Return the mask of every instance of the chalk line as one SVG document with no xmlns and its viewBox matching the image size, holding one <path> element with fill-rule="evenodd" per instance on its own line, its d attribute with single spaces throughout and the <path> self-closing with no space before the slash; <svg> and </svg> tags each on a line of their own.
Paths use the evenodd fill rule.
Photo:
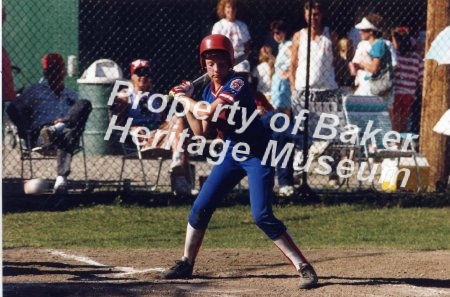
<svg viewBox="0 0 450 297">
<path fill-rule="evenodd" d="M 99 267 L 108 267 L 121 272 L 111 275 L 114 277 L 121 277 L 135 274 L 139 274 L 151 272 L 162 272 L 166 270 L 165 268 L 159 267 L 144 269 L 136 269 L 132 267 L 128 267 L 114 266 L 103 264 L 88 257 L 73 254 L 69 254 L 61 251 L 50 249 L 50 254 L 64 258 L 74 260 L 83 263 Z"/>
</svg>

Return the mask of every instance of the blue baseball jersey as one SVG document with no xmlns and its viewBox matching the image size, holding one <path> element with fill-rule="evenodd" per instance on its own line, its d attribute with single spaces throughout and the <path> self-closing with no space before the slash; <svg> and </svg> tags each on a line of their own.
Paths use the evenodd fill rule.
<svg viewBox="0 0 450 297">
<path fill-rule="evenodd" d="M 218 132 L 220 137 L 224 140 L 229 140 L 231 146 L 239 142 L 243 142 L 249 145 L 251 153 L 257 156 L 262 156 L 267 146 L 270 136 L 268 132 L 264 127 L 258 114 L 247 128 L 241 133 L 235 132 L 243 126 L 243 115 L 248 120 L 257 109 L 253 93 L 246 78 L 238 73 L 233 73 L 219 91 L 214 89 L 214 85 L 212 82 L 205 87 L 203 91 L 203 100 L 211 103 L 218 99 L 222 99 L 228 105 L 232 105 L 238 102 L 239 108 L 233 117 L 229 120 L 230 110 L 228 109 L 223 110 L 216 122 L 211 122 Z M 235 122 L 231 126 L 229 122 Z M 246 112 L 243 113 L 244 108 Z"/>
</svg>

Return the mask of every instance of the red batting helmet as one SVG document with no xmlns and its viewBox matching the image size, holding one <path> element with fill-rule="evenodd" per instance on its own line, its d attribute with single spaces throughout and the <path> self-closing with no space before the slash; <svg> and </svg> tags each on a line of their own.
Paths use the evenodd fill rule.
<svg viewBox="0 0 450 297">
<path fill-rule="evenodd" d="M 217 50 L 224 51 L 228 54 L 230 62 L 230 66 L 234 64 L 234 49 L 232 44 L 230 40 L 226 36 L 219 34 L 214 34 L 206 36 L 201 42 L 200 47 L 200 62 L 202 67 L 205 68 L 204 57 L 204 53 L 211 50 Z"/>
</svg>

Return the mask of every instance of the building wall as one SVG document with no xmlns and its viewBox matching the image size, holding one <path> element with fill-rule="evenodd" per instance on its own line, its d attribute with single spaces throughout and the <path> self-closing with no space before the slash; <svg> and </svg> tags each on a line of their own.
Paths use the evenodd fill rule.
<svg viewBox="0 0 450 297">
<path fill-rule="evenodd" d="M 13 65 L 20 67 L 22 72 L 18 74 L 14 72 L 15 87 L 19 88 L 36 82 L 41 78 L 42 74 L 40 59 L 45 53 L 52 52 L 60 52 L 65 58 L 67 62 L 67 55 L 74 55 L 78 56 L 78 2 L 71 0 L 4 0 L 3 4 L 6 8 L 7 14 L 7 18 L 3 26 L 2 39 L 3 45 L 9 54 Z M 75 86 L 75 78 L 68 78 L 65 82 L 70 86 Z"/>
</svg>

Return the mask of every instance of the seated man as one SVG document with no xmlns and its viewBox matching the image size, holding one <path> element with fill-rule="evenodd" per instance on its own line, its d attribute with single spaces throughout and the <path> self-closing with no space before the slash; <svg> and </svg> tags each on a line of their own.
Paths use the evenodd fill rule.
<svg viewBox="0 0 450 297">
<path fill-rule="evenodd" d="M 150 101 L 149 97 L 154 94 L 151 76 L 151 70 L 150 61 L 142 59 L 137 59 L 130 64 L 131 83 L 133 86 L 133 91 L 130 96 L 117 96 L 110 109 L 111 114 L 117 115 L 117 125 L 124 126 L 128 118 L 133 118 L 131 132 L 138 127 L 145 127 L 152 132 L 149 138 L 138 139 L 144 144 L 140 150 L 144 151 L 156 148 L 165 148 L 169 137 L 158 135 L 157 143 L 153 147 L 153 140 L 156 134 L 156 130 L 174 131 L 176 136 L 171 144 L 172 156 L 171 171 L 179 173 L 180 178 L 176 178 L 174 187 L 176 192 L 185 194 L 190 193 L 191 189 L 189 174 L 187 174 L 188 164 L 187 149 L 180 153 L 177 149 L 179 141 L 179 134 L 185 129 L 186 125 L 183 117 L 172 117 L 170 121 L 165 121 L 166 117 L 166 113 L 156 113 L 149 110 L 148 105 L 151 104 L 154 110 L 158 110 L 162 103 L 157 100 Z M 132 108 L 135 100 L 139 100 L 138 108 Z M 148 95 L 139 97 L 137 92 L 148 93 Z M 120 91 L 125 94 L 129 91 L 125 88 Z M 184 149 L 187 143 L 183 143 Z"/>
<path fill-rule="evenodd" d="M 54 186 L 54 192 L 63 192 L 67 190 L 67 178 L 70 173 L 70 167 L 74 151 L 79 146 L 80 138 L 84 130 L 85 124 L 92 109 L 91 103 L 87 100 L 78 98 L 78 94 L 73 90 L 66 88 L 64 84 L 64 79 L 66 75 L 65 63 L 62 56 L 58 53 L 50 53 L 45 55 L 42 59 L 43 74 L 47 82 L 32 85 L 26 89 L 10 106 L 7 111 L 12 121 L 17 127 L 22 137 L 26 133 L 30 132 L 30 143 L 26 144 L 34 148 L 39 147 L 44 149 L 51 147 L 56 148 L 57 160 L 57 177 Z"/>
</svg>

